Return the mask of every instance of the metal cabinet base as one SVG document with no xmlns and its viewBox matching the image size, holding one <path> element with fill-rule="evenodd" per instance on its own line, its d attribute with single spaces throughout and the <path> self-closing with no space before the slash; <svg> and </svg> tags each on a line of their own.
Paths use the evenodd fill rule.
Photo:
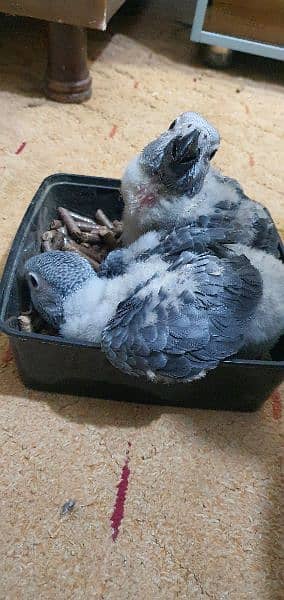
<svg viewBox="0 0 284 600">
<path fill-rule="evenodd" d="M 284 47 L 276 44 L 266 43 L 249 39 L 203 30 L 204 26 L 208 4 L 208 0 L 197 0 L 197 2 L 193 24 L 190 39 L 195 42 L 212 45 L 252 54 L 271 58 L 283 61 L 284 59 Z"/>
</svg>

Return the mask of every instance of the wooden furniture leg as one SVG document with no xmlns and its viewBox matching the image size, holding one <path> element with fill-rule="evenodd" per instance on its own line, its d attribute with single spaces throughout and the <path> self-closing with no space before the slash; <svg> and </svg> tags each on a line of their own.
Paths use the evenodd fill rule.
<svg viewBox="0 0 284 600">
<path fill-rule="evenodd" d="M 91 95 L 91 78 L 89 74 L 87 63 L 87 37 L 86 30 L 75 26 L 58 23 L 49 23 L 48 40 L 48 62 L 45 89 L 46 95 L 55 101 L 69 103 L 80 103 L 89 99 Z"/>
</svg>

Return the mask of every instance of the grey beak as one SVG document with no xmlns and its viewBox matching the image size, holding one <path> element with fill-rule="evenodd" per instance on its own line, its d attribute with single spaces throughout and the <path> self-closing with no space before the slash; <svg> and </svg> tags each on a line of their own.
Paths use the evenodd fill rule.
<svg viewBox="0 0 284 600">
<path fill-rule="evenodd" d="M 199 153 L 199 149 L 198 142 L 200 134 L 199 130 L 195 129 L 187 135 L 178 137 L 173 141 L 172 150 L 172 154 L 174 162 L 179 163 L 186 163 L 197 158 Z"/>
<path fill-rule="evenodd" d="M 193 161 L 197 159 L 199 155 L 199 147 L 198 142 L 200 134 L 199 130 L 195 129 L 195 130 L 184 136 L 179 136 L 172 140 L 169 144 L 167 150 L 167 154 L 170 160 L 169 161 L 171 170 L 179 177 L 183 176 L 189 170 L 191 161 Z"/>
</svg>

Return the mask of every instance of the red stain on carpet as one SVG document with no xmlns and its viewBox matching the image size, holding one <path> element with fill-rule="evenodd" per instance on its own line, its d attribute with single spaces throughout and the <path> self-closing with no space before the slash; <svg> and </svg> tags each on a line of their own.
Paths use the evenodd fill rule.
<svg viewBox="0 0 284 600">
<path fill-rule="evenodd" d="M 119 484 L 117 486 L 117 492 L 116 499 L 113 512 L 110 520 L 112 529 L 112 539 L 114 543 L 118 536 L 121 523 L 124 516 L 124 509 L 130 473 L 129 462 L 129 448 L 126 453 L 126 459 L 123 467 L 121 472 L 121 476 Z M 128 441 L 128 447 L 131 448 L 131 443 Z"/>
<path fill-rule="evenodd" d="M 271 397 L 272 401 L 272 414 L 274 419 L 277 420 L 281 419 L 282 412 L 281 399 L 281 395 L 279 391 L 277 390 L 275 390 L 272 395 Z"/>
<path fill-rule="evenodd" d="M 1 359 L 1 365 L 2 367 L 6 367 L 13 359 L 13 356 L 10 344 L 8 344 L 6 349 L 3 353 Z"/>
<path fill-rule="evenodd" d="M 255 161 L 253 156 L 250 154 L 249 157 L 249 164 L 252 168 L 255 164 Z"/>
<path fill-rule="evenodd" d="M 26 145 L 26 143 L 24 140 L 19 146 L 16 151 L 15 154 L 18 155 L 23 151 Z"/>
<path fill-rule="evenodd" d="M 246 115 L 247 113 L 249 116 L 250 112 L 249 108 L 245 103 L 244 107 L 245 106 Z"/>
<path fill-rule="evenodd" d="M 116 135 L 118 127 L 117 125 L 113 125 L 111 130 L 109 134 L 109 136 L 111 139 Z"/>
<path fill-rule="evenodd" d="M 139 85 L 139 81 L 135 81 L 134 84 L 134 88 L 137 89 Z"/>
</svg>

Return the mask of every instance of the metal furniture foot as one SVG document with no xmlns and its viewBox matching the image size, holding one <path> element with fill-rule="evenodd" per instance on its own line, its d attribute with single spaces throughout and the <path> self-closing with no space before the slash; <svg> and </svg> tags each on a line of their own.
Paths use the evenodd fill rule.
<svg viewBox="0 0 284 600">
<path fill-rule="evenodd" d="M 230 66 L 232 62 L 232 57 L 233 53 L 230 49 L 218 46 L 205 46 L 203 49 L 203 54 L 205 63 L 209 66 L 215 68 L 219 69 L 226 68 Z"/>
</svg>

